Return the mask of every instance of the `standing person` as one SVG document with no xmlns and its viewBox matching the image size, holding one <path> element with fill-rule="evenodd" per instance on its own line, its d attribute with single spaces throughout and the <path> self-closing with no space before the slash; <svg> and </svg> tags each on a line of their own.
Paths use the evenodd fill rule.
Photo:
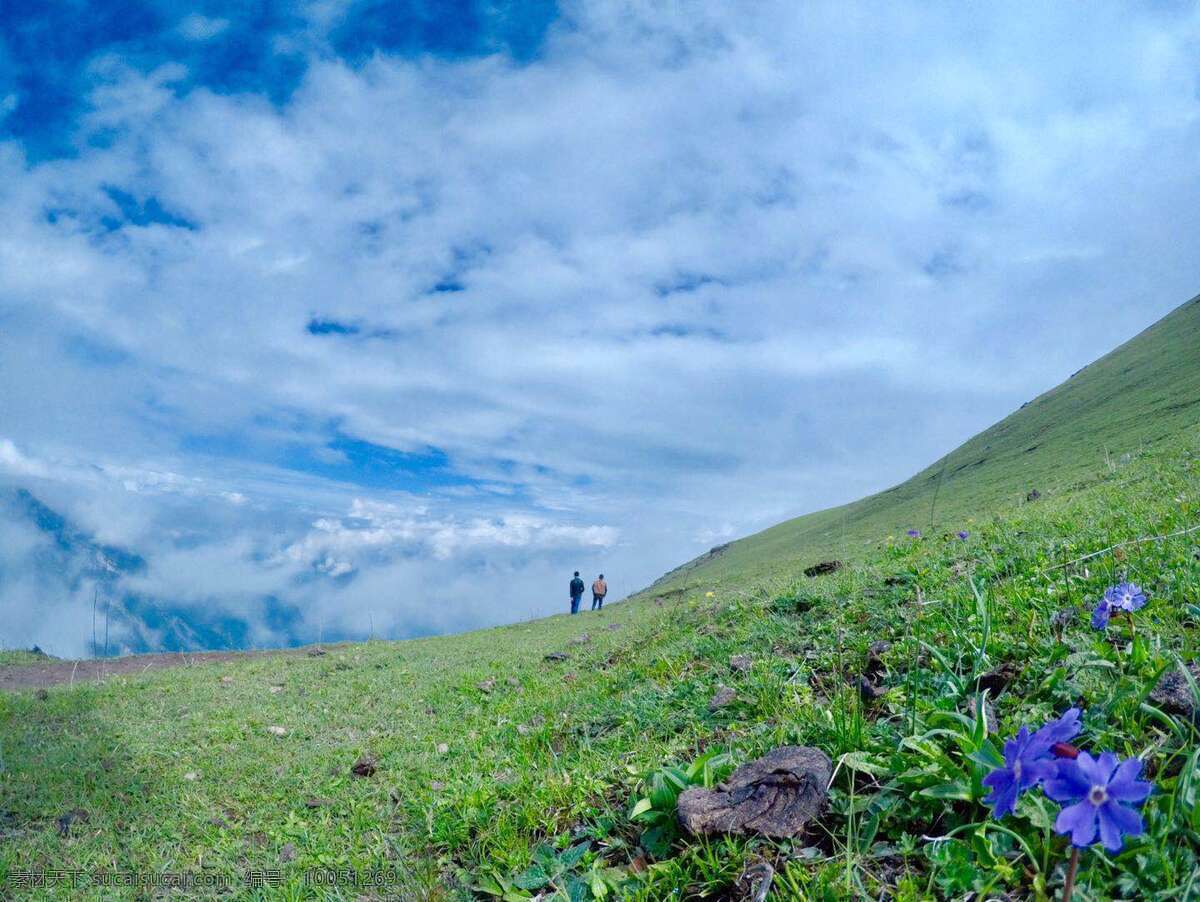
<svg viewBox="0 0 1200 902">
<path fill-rule="evenodd" d="M 598 578 L 593 582 L 592 587 L 593 600 L 592 603 L 592 610 L 602 609 L 604 598 L 607 592 L 607 586 L 603 574 L 600 574 Z"/>
<path fill-rule="evenodd" d="M 579 571 L 575 571 L 574 576 L 570 583 L 571 610 L 571 614 L 578 614 L 581 600 L 585 588 L 585 584 L 580 577 Z"/>
</svg>

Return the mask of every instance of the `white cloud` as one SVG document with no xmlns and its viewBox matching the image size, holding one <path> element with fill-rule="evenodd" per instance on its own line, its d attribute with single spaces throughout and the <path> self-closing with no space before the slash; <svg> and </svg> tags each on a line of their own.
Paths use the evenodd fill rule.
<svg viewBox="0 0 1200 902">
<path fill-rule="evenodd" d="M 230 24 L 229 19 L 208 17 L 198 13 L 192 13 L 182 19 L 177 27 L 178 32 L 189 40 L 200 41 L 207 41 L 217 36 L 227 30 Z"/>
<path fill-rule="evenodd" d="M 49 475 L 49 470 L 44 464 L 23 454 L 10 439 L 0 439 L 0 465 L 9 475 L 17 477 L 36 477 L 40 478 Z"/>
<path fill-rule="evenodd" d="M 323 2 L 293 44 L 312 48 L 308 74 L 289 102 L 184 87 L 185 70 L 171 64 L 141 75 L 117 58 L 99 59 L 84 133 L 104 136 L 77 159 L 28 165 L 12 145 L 0 145 L 0 378 L 6 402 L 0 469 L 37 486 L 91 529 L 136 545 L 151 561 L 145 587 L 197 600 L 275 592 L 317 618 L 416 630 L 453 628 L 553 608 L 563 571 L 600 569 L 630 590 L 720 540 L 894 483 L 1143 327 L 1195 291 L 1199 108 L 1194 88 L 1195 15 L 1099 10 L 1085 21 L 1040 5 L 963 11 L 907 5 L 860 11 L 766 3 L 736 10 L 573 2 L 536 61 L 375 57 L 354 69 L 319 43 L 346 10 Z M 338 433 L 413 454 L 437 447 L 466 482 L 398 490 L 299 473 L 280 464 L 296 454 L 346 480 L 355 461 L 328 440 Z M 195 226 L 153 222 L 112 230 L 112 185 Z M 498 573 L 513 590 L 498 610 L 477 588 Z M 312 317 L 358 329 L 357 335 L 309 335 Z M 188 17 L 197 39 L 220 23 Z"/>
</svg>

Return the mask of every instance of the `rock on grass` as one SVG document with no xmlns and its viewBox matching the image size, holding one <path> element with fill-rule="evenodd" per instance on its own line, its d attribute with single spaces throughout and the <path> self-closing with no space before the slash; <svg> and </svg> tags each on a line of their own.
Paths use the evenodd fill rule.
<svg viewBox="0 0 1200 902">
<path fill-rule="evenodd" d="M 731 687 L 720 686 L 709 702 L 708 708 L 710 712 L 714 712 L 729 705 L 735 701 L 736 697 L 736 693 Z"/>
<path fill-rule="evenodd" d="M 783 746 L 775 749 L 763 757 L 738 768 L 725 783 L 714 789 L 693 788 L 685 791 L 678 797 L 678 820 L 685 831 L 694 836 L 718 834 L 754 834 L 777 838 L 794 837 L 803 832 L 807 823 L 819 815 L 825 803 L 831 774 L 831 761 L 823 751 L 810 747 Z"/>
<path fill-rule="evenodd" d="M 351 769 L 353 775 L 357 777 L 364 778 L 371 777 L 377 772 L 378 766 L 377 760 L 371 754 L 363 754 L 354 764 Z"/>
<path fill-rule="evenodd" d="M 1178 668 L 1174 667 L 1165 672 L 1149 696 L 1152 702 L 1168 714 L 1185 717 L 1193 721 L 1200 721 L 1200 711 L 1197 700 L 1188 681 Z M 1200 664 L 1190 663 L 1185 666 L 1194 681 L 1200 682 Z"/>
</svg>

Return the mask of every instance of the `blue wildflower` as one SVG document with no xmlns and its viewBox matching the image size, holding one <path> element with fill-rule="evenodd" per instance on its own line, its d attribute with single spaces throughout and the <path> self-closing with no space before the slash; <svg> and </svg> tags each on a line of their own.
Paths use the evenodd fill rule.
<svg viewBox="0 0 1200 902">
<path fill-rule="evenodd" d="M 1121 849 L 1124 837 L 1141 835 L 1144 831 L 1143 819 L 1133 806 L 1141 805 L 1151 792 L 1152 784 L 1137 779 L 1143 762 L 1135 757 L 1122 762 L 1112 752 L 1104 752 L 1096 760 L 1086 752 L 1080 752 L 1077 758 L 1058 760 L 1054 775 L 1044 780 L 1044 793 L 1058 803 L 1071 803 L 1061 809 L 1053 828 L 1062 835 L 1070 834 L 1072 844 L 1079 848 L 1094 844 L 1098 838 L 1107 851 L 1116 852 Z"/>
<path fill-rule="evenodd" d="M 982 782 L 991 788 L 992 793 L 982 801 L 993 807 L 993 816 L 999 819 L 1013 812 L 1020 794 L 1056 774 L 1056 763 L 1052 751 L 1053 747 L 1074 737 L 1081 729 L 1079 708 L 1071 708 L 1060 719 L 1047 723 L 1032 734 L 1027 726 L 1022 726 L 1015 738 L 1004 742 L 1004 764 L 984 777 Z"/>
<path fill-rule="evenodd" d="M 1147 601 L 1146 595 L 1140 587 L 1133 583 L 1122 582 L 1107 589 L 1093 611 L 1091 622 L 1094 629 L 1105 630 L 1112 615 L 1117 612 L 1131 613 L 1143 607 Z"/>
<path fill-rule="evenodd" d="M 1112 610 L 1120 610 L 1131 613 L 1143 607 L 1147 601 L 1146 595 L 1138 585 L 1127 582 L 1122 582 L 1106 590 L 1104 597 Z"/>
<path fill-rule="evenodd" d="M 920 531 L 914 528 L 907 529 L 907 535 L 911 538 L 920 538 L 921 536 Z"/>
<path fill-rule="evenodd" d="M 959 539 L 966 542 L 969 538 L 970 534 L 967 530 L 961 530 L 956 534 Z"/>
</svg>

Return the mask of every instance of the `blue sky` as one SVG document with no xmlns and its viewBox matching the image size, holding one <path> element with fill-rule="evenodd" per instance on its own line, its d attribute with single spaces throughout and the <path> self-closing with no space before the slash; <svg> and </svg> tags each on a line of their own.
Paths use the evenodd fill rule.
<svg viewBox="0 0 1200 902">
<path fill-rule="evenodd" d="M 8 3 L 0 14 L 0 488 L 27 489 L 97 547 L 127 548 L 145 567 L 111 580 L 130 596 L 244 621 L 245 642 L 268 645 L 323 631 L 401 636 L 460 629 L 560 610 L 565 573 L 603 571 L 619 595 L 719 542 L 895 483 L 1168 312 L 1200 287 L 1197 14 L 1182 6 L 1091 5 L 1085 21 L 1066 8 L 908 4 L 392 3 L 315 0 L 297 3 Z M 38 565 L 51 538 L 11 518 L 0 525 L 0 644 L 84 648 L 93 564 L 57 581 Z M 277 610 L 298 612 L 283 630 Z"/>
</svg>

